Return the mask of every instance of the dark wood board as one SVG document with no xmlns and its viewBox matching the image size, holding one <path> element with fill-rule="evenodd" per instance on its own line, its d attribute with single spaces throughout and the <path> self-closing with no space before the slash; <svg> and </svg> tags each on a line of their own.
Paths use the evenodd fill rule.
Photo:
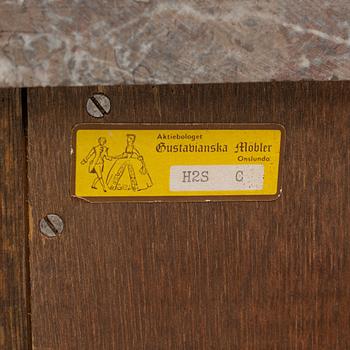
<svg viewBox="0 0 350 350">
<path fill-rule="evenodd" d="M 30 251 L 33 348 L 38 349 L 313 349 L 350 349 L 350 249 L 349 160 L 350 82 L 291 82 L 287 83 L 266 83 L 166 86 L 136 86 L 65 88 L 42 88 L 29 90 L 29 159 Z M 204 122 L 227 123 L 280 123 L 286 128 L 286 138 L 281 199 L 270 202 L 180 203 L 122 203 L 92 204 L 70 196 L 70 134 L 74 124 L 87 122 L 156 123 Z M 99 90 L 111 98 L 112 110 L 102 121 L 87 116 L 85 108 L 88 97 Z M 57 213 L 64 219 L 65 227 L 63 234 L 50 240 L 39 233 L 38 221 L 48 213 Z"/>
<path fill-rule="evenodd" d="M 21 93 L 19 89 L 0 89 L 0 205 L 1 209 L 0 218 L 0 349 L 12 350 L 27 349 L 30 344 L 29 299 L 28 293 L 29 287 L 28 254 L 27 195 L 26 153 L 25 140 L 25 123 L 22 118 L 21 99 Z"/>
</svg>

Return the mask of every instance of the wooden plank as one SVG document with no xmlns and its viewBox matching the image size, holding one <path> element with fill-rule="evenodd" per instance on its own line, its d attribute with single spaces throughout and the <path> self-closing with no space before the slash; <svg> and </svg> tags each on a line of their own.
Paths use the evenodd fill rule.
<svg viewBox="0 0 350 350">
<path fill-rule="evenodd" d="M 347 311 L 350 306 L 350 273 L 349 138 L 350 82 L 303 82 L 299 83 L 274 83 L 169 86 L 134 86 L 70 88 L 29 89 L 29 196 L 32 226 L 30 240 L 31 257 L 33 347 L 39 349 L 342 349 L 350 348 L 350 322 Z M 287 133 L 281 199 L 271 202 L 179 203 L 123 203 L 91 204 L 70 196 L 70 136 L 73 126 L 78 123 L 95 122 L 85 111 L 86 99 L 97 89 L 112 98 L 112 112 L 100 122 L 153 123 L 189 122 L 244 123 L 274 122 L 284 124 Z M 61 237 L 49 239 L 39 234 L 38 221 L 48 213 L 58 213 L 66 223 Z"/>
<path fill-rule="evenodd" d="M 29 301 L 27 296 L 29 275 L 28 267 L 27 206 L 27 183 L 25 137 L 25 126 L 22 117 L 20 89 L 0 89 L 0 158 L 1 162 L 0 171 L 0 201 L 1 205 L 0 226 L 0 343 L 0 349 L 27 349 L 30 343 L 29 330 Z"/>
</svg>

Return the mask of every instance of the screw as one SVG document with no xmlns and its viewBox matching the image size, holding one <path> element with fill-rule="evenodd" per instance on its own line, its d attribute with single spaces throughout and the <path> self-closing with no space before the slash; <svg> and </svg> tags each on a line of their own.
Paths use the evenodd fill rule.
<svg viewBox="0 0 350 350">
<path fill-rule="evenodd" d="M 64 226 L 63 220 L 57 215 L 55 214 L 48 214 L 48 215 L 40 220 L 40 229 L 41 233 L 48 237 L 56 237 L 57 235 L 62 233 Z"/>
<path fill-rule="evenodd" d="M 98 93 L 100 94 L 95 94 L 88 99 L 86 108 L 89 115 L 96 118 L 101 118 L 105 115 L 109 113 L 111 108 L 110 100 L 106 95 L 102 94 Z"/>
</svg>

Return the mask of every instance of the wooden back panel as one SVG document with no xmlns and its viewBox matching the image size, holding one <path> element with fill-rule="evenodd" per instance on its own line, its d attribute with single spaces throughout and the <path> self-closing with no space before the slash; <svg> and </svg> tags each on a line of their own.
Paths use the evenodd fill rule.
<svg viewBox="0 0 350 350">
<path fill-rule="evenodd" d="M 347 311 L 350 305 L 349 164 L 349 149 L 350 83 L 335 82 L 323 83 L 302 82 L 210 85 L 59 88 L 29 89 L 29 164 L 30 252 L 33 348 L 38 349 L 320 349 L 344 349 L 350 347 L 349 318 Z M 124 203 L 92 204 L 70 197 L 70 137 L 73 126 L 78 123 L 95 122 L 85 111 L 86 100 L 95 91 L 103 92 L 111 98 L 112 112 L 99 122 L 156 123 L 206 122 L 247 123 L 273 122 L 284 124 L 287 134 L 283 174 L 283 193 L 281 199 L 271 202 L 181 203 Z M 38 221 L 48 213 L 57 213 L 65 220 L 65 230 L 59 238 L 48 239 L 39 233 Z"/>
<path fill-rule="evenodd" d="M 19 349 L 26 349 L 30 347 L 30 315 L 28 261 L 28 234 L 27 181 L 25 132 L 26 128 L 26 115 L 22 111 L 21 102 L 22 98 L 20 89 L 0 89 L 0 349 L 8 350 Z"/>
</svg>

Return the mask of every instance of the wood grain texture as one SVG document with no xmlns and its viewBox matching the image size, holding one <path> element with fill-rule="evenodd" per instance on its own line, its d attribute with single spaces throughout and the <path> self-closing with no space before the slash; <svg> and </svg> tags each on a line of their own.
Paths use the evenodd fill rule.
<svg viewBox="0 0 350 350">
<path fill-rule="evenodd" d="M 274 83 L 130 87 L 42 88 L 29 90 L 29 196 L 32 223 L 30 245 L 33 347 L 37 349 L 306 349 L 350 349 L 350 308 L 349 158 L 350 82 L 303 83 Z M 112 100 L 112 111 L 102 122 L 154 123 L 207 122 L 247 123 L 274 122 L 284 124 L 287 133 L 281 199 L 271 202 L 177 203 L 125 203 L 91 204 L 69 196 L 70 132 L 76 123 L 96 122 L 84 112 L 87 99 L 96 90 L 106 93 Z M 38 232 L 38 221 L 49 212 L 60 214 L 65 222 L 65 231 L 56 239 L 47 239 Z"/>
<path fill-rule="evenodd" d="M 27 191 L 26 158 L 24 126 L 22 120 L 20 89 L 0 89 L 0 203 L 1 207 L 0 220 L 0 349 L 12 350 L 27 349 L 29 344 L 29 322 L 28 318 L 29 302 L 27 295 L 28 285 L 28 250 L 27 205 L 26 201 Z"/>
</svg>

